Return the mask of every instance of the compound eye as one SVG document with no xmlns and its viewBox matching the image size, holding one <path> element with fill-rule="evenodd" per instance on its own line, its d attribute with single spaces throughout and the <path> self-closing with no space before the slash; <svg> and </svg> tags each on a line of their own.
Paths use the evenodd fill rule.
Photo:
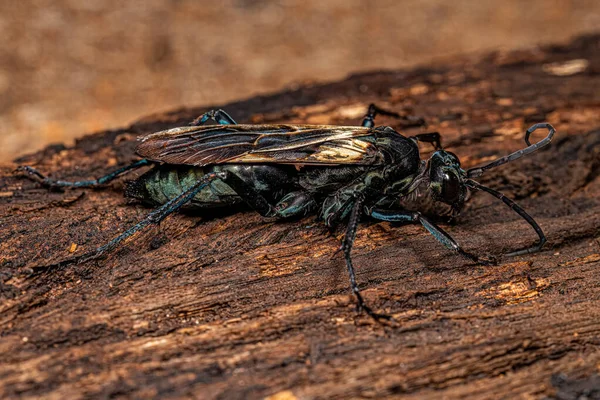
<svg viewBox="0 0 600 400">
<path fill-rule="evenodd" d="M 462 190 L 461 183 L 457 175 L 450 173 L 444 173 L 442 184 L 442 190 L 441 194 L 444 199 L 449 202 L 453 203 L 459 200 L 461 195 Z"/>
</svg>

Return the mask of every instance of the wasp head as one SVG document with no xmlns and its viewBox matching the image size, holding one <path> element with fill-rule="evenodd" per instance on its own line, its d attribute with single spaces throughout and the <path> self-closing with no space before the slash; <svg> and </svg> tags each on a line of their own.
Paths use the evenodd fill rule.
<svg viewBox="0 0 600 400">
<path fill-rule="evenodd" d="M 458 157 L 453 153 L 443 150 L 437 150 L 431 157 L 428 164 L 429 170 L 430 188 L 433 193 L 435 200 L 443 202 L 451 206 L 457 212 L 461 210 L 465 201 L 467 194 L 467 188 L 464 182 L 466 178 L 466 173 L 461 167 Z"/>
</svg>

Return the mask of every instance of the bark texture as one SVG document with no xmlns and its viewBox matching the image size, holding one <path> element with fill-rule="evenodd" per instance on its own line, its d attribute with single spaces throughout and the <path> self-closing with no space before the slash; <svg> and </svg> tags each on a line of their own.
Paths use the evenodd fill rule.
<svg viewBox="0 0 600 400">
<path fill-rule="evenodd" d="M 12 173 L 18 164 L 31 164 L 54 177 L 76 179 L 98 176 L 135 159 L 133 151 L 136 136 L 188 123 L 205 109 L 186 109 L 149 117 L 123 129 L 86 136 L 72 148 L 55 145 L 0 168 L 0 396 L 57 398 L 106 397 L 181 397 L 239 399 L 346 398 L 402 395 L 407 398 L 540 398 L 558 396 L 569 399 L 598 388 L 600 324 L 600 36 L 586 36 L 565 45 L 455 59 L 427 68 L 356 75 L 340 82 L 308 87 L 222 106 L 240 122 L 358 124 L 369 102 L 426 119 L 425 127 L 402 127 L 405 134 L 439 130 L 446 148 L 458 154 L 465 166 L 473 166 L 523 147 L 524 130 L 534 122 L 550 121 L 559 131 L 551 145 L 530 156 L 488 172 L 480 181 L 517 200 L 542 225 L 549 242 L 540 254 L 501 260 L 497 267 L 477 266 L 444 249 L 419 226 L 395 226 L 365 221 L 358 230 L 354 259 L 367 302 L 376 309 L 393 315 L 398 323 L 382 326 L 355 312 L 342 255 L 336 254 L 340 241 L 313 218 L 289 222 L 269 221 L 252 212 L 218 215 L 177 214 L 135 239 L 106 259 L 32 275 L 32 267 L 53 263 L 103 244 L 150 212 L 146 207 L 123 200 L 123 179 L 100 190 L 49 191 Z M 534 243 L 535 233 L 514 212 L 490 196 L 476 193 L 450 232 L 468 251 L 496 255 Z M 376 123 L 400 128 L 398 120 L 381 116 Z"/>
</svg>

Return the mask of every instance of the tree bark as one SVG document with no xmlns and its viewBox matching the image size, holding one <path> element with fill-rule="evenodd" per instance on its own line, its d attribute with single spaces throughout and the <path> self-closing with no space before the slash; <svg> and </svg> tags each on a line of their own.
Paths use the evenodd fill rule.
<svg viewBox="0 0 600 400">
<path fill-rule="evenodd" d="M 221 106 L 241 123 L 271 123 L 358 124 L 370 102 L 406 115 L 424 117 L 425 127 L 404 126 L 394 117 L 378 116 L 377 125 L 389 125 L 408 135 L 426 131 L 440 131 L 445 147 L 458 155 L 467 168 L 524 147 L 524 130 L 535 122 L 549 121 L 558 131 L 552 144 L 534 154 L 486 173 L 480 181 L 518 201 L 539 223 L 549 238 L 541 253 L 502 260 L 494 268 L 473 264 L 443 248 L 421 227 L 366 221 L 359 227 L 354 254 L 360 286 L 373 309 L 393 315 L 395 322 L 381 325 L 356 312 L 342 255 L 336 253 L 341 235 L 332 235 L 313 217 L 287 222 L 267 220 L 252 212 L 200 216 L 181 212 L 132 240 L 105 259 L 32 274 L 36 267 L 51 264 L 102 245 L 143 217 L 150 209 L 123 199 L 123 179 L 102 188 L 49 191 L 13 173 L 18 164 L 30 164 L 52 176 L 71 180 L 98 176 L 134 160 L 135 137 L 188 123 L 206 109 L 185 109 L 149 117 L 123 129 L 85 136 L 72 147 L 57 145 L 0 167 L 0 397 L 62 398 L 101 397 L 292 398 L 348 398 L 402 395 L 408 398 L 535 398 L 573 395 L 598 386 L 596 373 L 600 360 L 600 240 L 600 36 L 586 36 L 565 45 L 458 58 L 425 68 L 354 75 L 340 82 L 311 86 Z M 455 224 L 446 228 L 469 251 L 482 255 L 497 255 L 532 244 L 537 237 L 528 225 L 500 201 L 477 192 Z M 422 144 L 423 158 L 431 149 Z"/>
</svg>

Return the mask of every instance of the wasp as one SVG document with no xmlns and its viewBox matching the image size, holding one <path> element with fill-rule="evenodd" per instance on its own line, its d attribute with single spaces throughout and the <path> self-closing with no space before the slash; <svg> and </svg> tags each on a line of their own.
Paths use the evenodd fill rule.
<svg viewBox="0 0 600 400">
<path fill-rule="evenodd" d="M 98 257 L 112 250 L 123 241 L 151 224 L 156 224 L 184 206 L 204 210 L 244 203 L 264 217 L 284 219 L 315 214 L 330 228 L 345 222 L 346 228 L 341 247 L 349 275 L 350 285 L 359 309 L 376 319 L 390 317 L 375 312 L 365 303 L 357 283 L 351 253 L 360 217 L 364 216 L 383 221 L 421 224 L 442 245 L 476 263 L 485 264 L 489 262 L 465 250 L 437 223 L 440 219 L 455 216 L 463 209 L 469 191 L 482 191 L 499 199 L 530 224 L 540 238 L 530 247 L 506 254 L 512 256 L 533 253 L 540 250 L 546 241 L 545 234 L 535 220 L 513 201 L 502 194 L 473 180 L 491 169 L 516 160 L 549 144 L 556 131 L 549 123 L 535 124 L 525 132 L 527 147 L 482 166 L 464 170 L 456 154 L 442 148 L 440 134 L 433 132 L 407 137 L 388 126 L 375 127 L 374 120 L 377 114 L 398 115 L 371 104 L 360 126 L 303 125 L 289 124 L 237 124 L 224 110 L 214 110 L 204 113 L 188 126 L 178 127 L 141 137 L 136 152 L 142 159 L 98 179 L 74 182 L 50 179 L 29 166 L 20 167 L 32 178 L 49 187 L 90 187 L 104 184 L 131 170 L 150 165 L 149 170 L 126 185 L 125 195 L 157 207 L 138 223 L 106 244 L 78 258 L 78 262 Z M 420 158 L 418 142 L 430 143 L 435 150 L 427 161 Z M 530 144 L 530 135 L 540 127 L 548 130 L 547 137 L 534 144 Z M 217 124 L 205 125 L 210 119 Z"/>
</svg>

